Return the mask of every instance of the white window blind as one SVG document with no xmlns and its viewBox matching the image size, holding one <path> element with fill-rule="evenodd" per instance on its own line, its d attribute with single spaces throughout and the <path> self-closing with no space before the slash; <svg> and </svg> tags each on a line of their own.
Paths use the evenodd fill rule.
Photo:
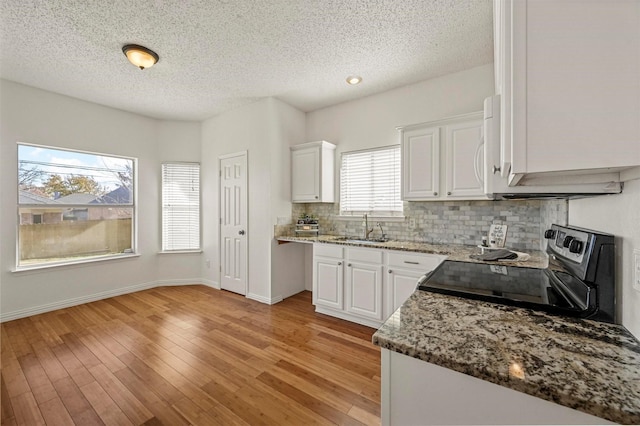
<svg viewBox="0 0 640 426">
<path fill-rule="evenodd" d="M 354 215 L 364 213 L 393 216 L 402 214 L 402 207 L 400 179 L 401 175 L 400 166 L 400 145 L 375 149 L 343 153 L 341 166 L 340 181 L 340 206 L 341 214 L 348 215 Z"/>
<path fill-rule="evenodd" d="M 200 165 L 196 163 L 164 163 L 162 169 L 162 251 L 200 250 Z"/>
</svg>

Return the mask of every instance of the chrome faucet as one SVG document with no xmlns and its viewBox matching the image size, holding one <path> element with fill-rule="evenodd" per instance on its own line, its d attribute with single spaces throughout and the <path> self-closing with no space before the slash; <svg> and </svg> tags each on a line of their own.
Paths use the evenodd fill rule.
<svg viewBox="0 0 640 426">
<path fill-rule="evenodd" d="M 380 222 L 377 222 L 377 226 L 380 228 L 381 236 L 381 240 L 384 241 L 386 240 L 386 236 L 384 232 L 383 228 Z"/>
<path fill-rule="evenodd" d="M 369 228 L 368 223 L 368 215 L 366 214 L 364 214 L 365 226 L 364 239 L 367 240 L 369 239 L 369 235 L 373 232 L 374 228 Z"/>
</svg>

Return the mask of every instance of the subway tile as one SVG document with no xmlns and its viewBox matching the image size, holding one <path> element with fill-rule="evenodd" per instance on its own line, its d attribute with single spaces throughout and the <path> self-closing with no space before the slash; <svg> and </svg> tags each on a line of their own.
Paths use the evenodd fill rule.
<svg viewBox="0 0 640 426">
<path fill-rule="evenodd" d="M 460 201 L 430 202 L 404 202 L 404 215 L 408 218 L 402 222 L 387 222 L 377 219 L 372 225 L 379 221 L 382 225 L 387 238 L 435 243 L 456 243 L 474 245 L 480 243 L 482 236 L 488 233 L 490 225 L 494 223 L 508 225 L 507 238 L 507 246 L 516 249 L 542 249 L 542 232 L 553 223 L 566 224 L 568 212 L 568 204 L 566 200 L 507 200 L 503 201 Z M 321 203 L 323 204 L 292 204 L 292 219 L 296 219 L 301 215 L 314 215 L 319 219 L 320 233 L 339 235 L 360 235 L 363 231 L 361 217 L 346 221 L 333 219 L 340 214 L 338 204 Z M 293 225 L 287 226 L 275 226 L 276 235 L 293 232 Z M 415 219 L 416 229 L 409 230 L 409 218 Z"/>
</svg>

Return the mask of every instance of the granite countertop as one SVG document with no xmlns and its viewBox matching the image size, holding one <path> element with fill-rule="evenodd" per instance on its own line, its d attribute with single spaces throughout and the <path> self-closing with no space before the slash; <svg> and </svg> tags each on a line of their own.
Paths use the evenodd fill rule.
<svg viewBox="0 0 640 426">
<path fill-rule="evenodd" d="M 276 237 L 277 241 L 284 242 L 321 243 L 370 248 L 374 248 L 440 255 L 446 255 L 448 260 L 462 261 L 517 266 L 536 268 L 547 268 L 548 264 L 548 257 L 543 251 L 517 250 L 519 252 L 525 252 L 531 256 L 527 261 L 504 261 L 490 262 L 471 259 L 469 256 L 473 254 L 479 254 L 481 249 L 476 246 L 472 246 L 456 244 L 438 244 L 393 240 L 382 242 L 355 242 L 351 240 L 347 242 L 343 236 L 322 235 L 315 237 L 287 236 Z"/>
<path fill-rule="evenodd" d="M 413 357 L 615 422 L 640 424 L 640 343 L 622 326 L 580 319 L 560 317 L 526 309 L 416 290 L 410 297 L 383 325 L 373 336 L 373 343 L 381 347 Z"/>
</svg>

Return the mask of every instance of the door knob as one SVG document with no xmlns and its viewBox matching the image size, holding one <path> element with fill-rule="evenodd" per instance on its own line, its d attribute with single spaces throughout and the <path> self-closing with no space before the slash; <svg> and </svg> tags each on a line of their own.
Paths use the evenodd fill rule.
<svg viewBox="0 0 640 426">
<path fill-rule="evenodd" d="M 237 233 L 240 235 L 245 235 L 245 231 L 243 230 L 241 230 Z"/>
</svg>

